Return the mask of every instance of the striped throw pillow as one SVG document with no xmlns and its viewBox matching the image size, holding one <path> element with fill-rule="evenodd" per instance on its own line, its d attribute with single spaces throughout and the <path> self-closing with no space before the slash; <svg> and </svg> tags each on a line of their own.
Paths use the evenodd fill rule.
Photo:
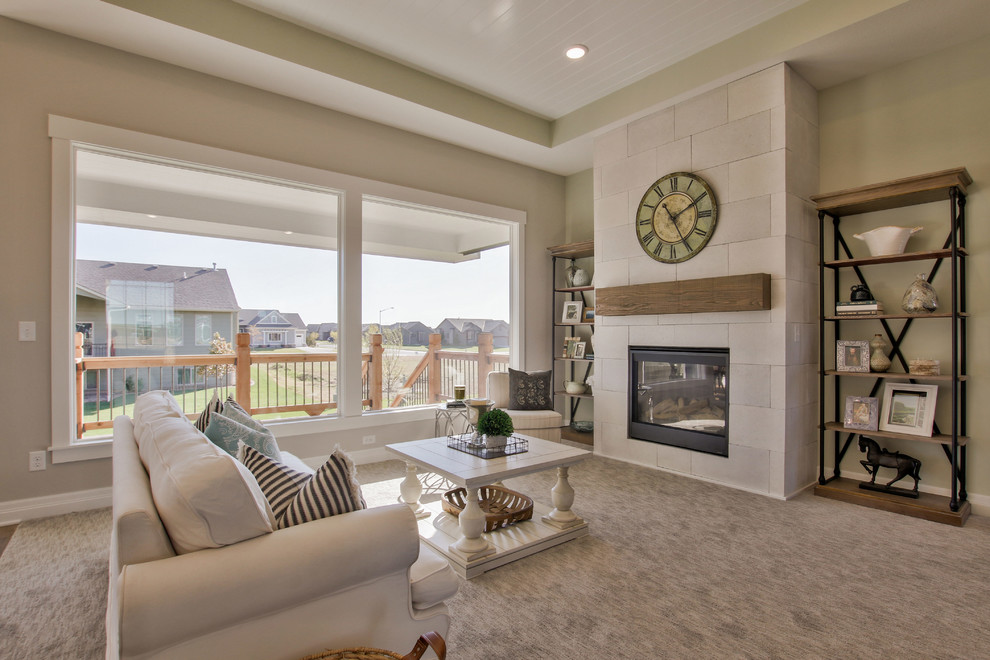
<svg viewBox="0 0 990 660">
<path fill-rule="evenodd" d="M 209 420 L 212 413 L 221 411 L 223 405 L 219 398 L 216 390 L 214 390 L 213 396 L 205 408 L 194 423 L 195 428 L 204 433 L 209 424 Z"/>
<path fill-rule="evenodd" d="M 312 475 L 301 473 L 271 459 L 249 446 L 241 445 L 237 457 L 252 472 L 269 501 L 279 529 L 368 507 L 355 477 L 355 467 L 351 460 L 339 447 L 335 449 L 325 464 Z"/>
</svg>

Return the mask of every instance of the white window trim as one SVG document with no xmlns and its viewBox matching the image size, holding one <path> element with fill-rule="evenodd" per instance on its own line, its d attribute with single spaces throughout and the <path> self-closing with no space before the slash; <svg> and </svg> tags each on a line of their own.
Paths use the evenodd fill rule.
<svg viewBox="0 0 990 660">
<path fill-rule="evenodd" d="M 52 320 L 51 325 L 52 463 L 110 457 L 112 444 L 106 439 L 89 442 L 75 442 L 75 382 L 73 364 L 75 221 L 74 210 L 75 154 L 76 148 L 103 148 L 183 161 L 338 191 L 341 205 L 338 215 L 338 342 L 344 349 L 338 356 L 339 399 L 337 416 L 312 419 L 295 419 L 277 423 L 281 436 L 377 426 L 429 418 L 432 412 L 423 409 L 364 412 L 361 400 L 361 287 L 344 288 L 343 282 L 361 282 L 362 240 L 362 200 L 367 195 L 498 219 L 507 223 L 510 235 L 510 355 L 513 368 L 525 363 L 523 337 L 524 317 L 524 232 L 527 214 L 520 210 L 411 188 L 169 138 L 49 114 L 49 135 L 52 140 Z"/>
</svg>

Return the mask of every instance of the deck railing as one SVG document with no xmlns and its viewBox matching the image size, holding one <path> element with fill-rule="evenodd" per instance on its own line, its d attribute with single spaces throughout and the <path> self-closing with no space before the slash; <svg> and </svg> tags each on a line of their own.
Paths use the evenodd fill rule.
<svg viewBox="0 0 990 660">
<path fill-rule="evenodd" d="M 313 416 L 333 413 L 337 407 L 337 353 L 292 353 L 251 352 L 249 333 L 237 334 L 235 354 L 220 355 L 134 356 L 85 356 L 82 333 L 76 333 L 77 434 L 81 439 L 86 432 L 110 428 L 116 415 L 131 414 L 134 401 L 139 394 L 156 389 L 165 389 L 172 392 L 189 417 L 193 417 L 204 408 L 216 390 L 222 400 L 230 396 L 253 415 L 274 416 L 302 413 Z M 382 409 L 385 392 L 394 392 L 388 407 L 427 405 L 453 398 L 455 385 L 465 385 L 468 397 L 487 395 L 487 373 L 494 370 L 505 371 L 510 356 L 493 352 L 491 333 L 481 333 L 477 352 L 441 351 L 441 335 L 432 334 L 425 354 L 403 381 L 400 373 L 384 373 L 386 352 L 401 350 L 397 347 L 383 345 L 381 334 L 371 335 L 369 351 L 362 354 L 362 405 L 371 410 Z"/>
</svg>

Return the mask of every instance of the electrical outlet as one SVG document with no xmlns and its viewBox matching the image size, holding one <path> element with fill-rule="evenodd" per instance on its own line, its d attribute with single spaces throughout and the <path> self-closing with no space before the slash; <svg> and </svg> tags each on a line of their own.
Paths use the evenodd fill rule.
<svg viewBox="0 0 990 660">
<path fill-rule="evenodd" d="M 370 445 L 376 442 L 376 435 L 366 435 L 368 436 L 363 436 L 362 441 L 363 445 Z"/>
<path fill-rule="evenodd" d="M 46 469 L 46 451 L 35 451 L 29 453 L 29 471 L 38 471 Z"/>
</svg>

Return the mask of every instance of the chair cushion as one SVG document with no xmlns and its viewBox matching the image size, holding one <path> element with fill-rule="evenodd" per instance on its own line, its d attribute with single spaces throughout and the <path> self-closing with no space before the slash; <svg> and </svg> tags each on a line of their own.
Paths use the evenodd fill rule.
<svg viewBox="0 0 990 660">
<path fill-rule="evenodd" d="M 506 410 L 512 419 L 516 431 L 524 433 L 528 430 L 537 429 L 558 427 L 562 425 L 562 415 L 554 410 Z"/>
<path fill-rule="evenodd" d="M 413 606 L 420 610 L 439 604 L 456 594 L 460 584 L 456 575 L 446 559 L 440 556 L 425 544 L 420 541 L 420 551 L 418 559 L 410 566 L 410 576 Z"/>
<path fill-rule="evenodd" d="M 509 399 L 507 408 L 513 410 L 544 410 L 553 408 L 553 401 L 551 387 L 551 379 L 552 375 L 549 370 L 529 373 L 509 368 Z"/>
</svg>

